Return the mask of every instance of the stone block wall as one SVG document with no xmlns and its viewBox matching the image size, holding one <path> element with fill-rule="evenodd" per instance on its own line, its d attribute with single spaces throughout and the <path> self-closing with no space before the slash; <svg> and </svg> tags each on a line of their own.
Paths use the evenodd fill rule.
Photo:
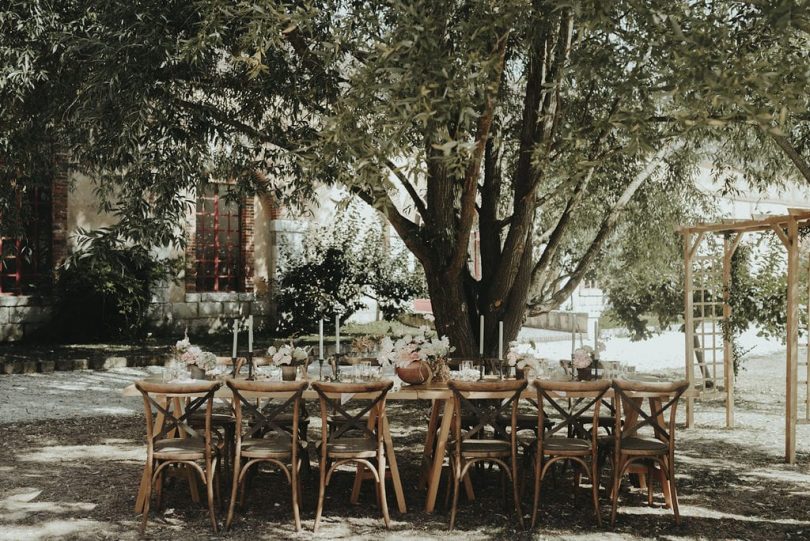
<svg viewBox="0 0 810 541">
<path fill-rule="evenodd" d="M 246 318 L 250 315 L 254 315 L 254 327 L 257 331 L 266 328 L 269 303 L 266 298 L 257 298 L 254 293 L 216 292 L 208 293 L 186 293 L 181 301 L 170 302 L 166 299 L 154 299 L 150 306 L 150 320 L 155 329 L 171 333 L 182 333 L 186 327 L 190 333 L 209 333 L 224 332 L 232 326 L 234 318 Z"/>
<path fill-rule="evenodd" d="M 52 314 L 52 308 L 47 302 L 40 298 L 33 296 L 0 296 L 0 342 L 17 341 L 32 334 L 47 323 L 50 319 Z"/>
</svg>

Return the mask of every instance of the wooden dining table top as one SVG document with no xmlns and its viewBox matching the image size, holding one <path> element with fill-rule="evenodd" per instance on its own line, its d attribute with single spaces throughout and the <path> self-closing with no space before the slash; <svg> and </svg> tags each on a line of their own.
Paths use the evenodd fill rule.
<svg viewBox="0 0 810 541">
<path fill-rule="evenodd" d="M 416 385 L 403 384 L 401 388 L 389 391 L 387 395 L 387 400 L 445 400 L 452 397 L 452 392 L 445 381 Z M 232 392 L 228 386 L 223 383 L 232 376 L 227 376 L 220 379 L 223 384 L 215 393 L 215 398 L 228 398 L 232 396 Z M 469 398 L 477 399 L 496 398 L 491 391 L 481 391 L 479 392 L 467 392 L 463 394 Z M 537 398 L 537 390 L 530 382 L 521 394 L 521 398 Z M 135 397 L 141 395 L 134 383 L 122 389 L 123 396 Z M 310 386 L 303 394 L 303 399 L 317 399 L 319 394 Z M 154 383 L 163 383 L 162 375 L 154 375 L 140 380 Z M 553 393 L 559 397 L 567 397 L 576 398 L 579 393 L 571 392 Z M 659 396 L 658 394 L 650 395 L 643 393 L 633 393 L 637 397 L 642 398 L 646 396 Z M 613 396 L 613 389 L 609 389 L 604 397 L 609 398 Z M 355 393 L 354 398 L 363 398 L 364 393 Z M 495 378 L 484 380 L 490 382 L 499 381 Z M 646 381 L 661 381 L 663 380 L 650 378 Z M 249 397 L 250 393 L 242 392 L 244 396 Z M 182 387 L 182 382 L 172 383 Z M 502 395 L 504 391 L 500 391 L 497 395 Z M 284 397 L 283 392 L 278 397 Z"/>
</svg>

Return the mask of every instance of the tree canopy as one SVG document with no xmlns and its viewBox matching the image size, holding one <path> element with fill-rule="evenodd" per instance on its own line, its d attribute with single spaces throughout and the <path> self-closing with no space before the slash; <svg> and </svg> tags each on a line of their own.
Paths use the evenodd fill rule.
<svg viewBox="0 0 810 541">
<path fill-rule="evenodd" d="M 505 322 L 507 339 L 516 336 L 527 305 L 540 312 L 559 306 L 600 258 L 618 229 L 629 222 L 663 224 L 679 213 L 666 210 L 692 202 L 698 196 L 690 180 L 710 136 L 715 149 L 732 140 L 739 161 L 759 170 L 768 169 L 745 151 L 765 136 L 774 149 L 806 156 L 806 97 L 800 91 L 807 77 L 807 15 L 803 2 L 786 0 L 754 5 L 726 0 L 654 3 L 637 0 L 555 2 L 545 0 L 387 1 L 162 1 L 10 0 L 0 11 L 0 155 L 4 185 L 32 183 L 47 177 L 45 156 L 61 150 L 94 179 L 102 202 L 121 219 L 111 233 L 143 245 L 177 242 L 189 191 L 206 177 L 234 178 L 244 193 L 269 191 L 290 206 L 312 196 L 317 183 L 338 184 L 383 213 L 425 270 L 439 333 L 448 335 L 460 354 L 475 352 L 478 315 L 487 317 L 486 342 L 494 346 L 498 319 Z M 467 261 L 474 230 L 480 231 L 481 277 L 473 277 Z M 407 194 L 408 204 L 398 204 L 400 192 Z M 1 211 L 12 212 L 8 196 Z"/>
</svg>

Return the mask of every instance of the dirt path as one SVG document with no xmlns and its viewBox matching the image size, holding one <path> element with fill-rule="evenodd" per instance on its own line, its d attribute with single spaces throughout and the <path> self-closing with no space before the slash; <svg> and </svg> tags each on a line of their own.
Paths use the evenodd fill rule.
<svg viewBox="0 0 810 541">
<path fill-rule="evenodd" d="M 641 494 L 623 492 L 617 527 L 600 529 L 595 525 L 586 488 L 574 492 L 569 476 L 562 476 L 545 489 L 539 529 L 524 533 L 513 527 L 514 517 L 503 510 L 497 476 L 484 472 L 476 477 L 477 501 L 461 501 L 456 531 L 448 533 L 446 513 L 424 514 L 424 495 L 415 488 L 427 405 L 391 403 L 391 423 L 409 506 L 407 515 L 392 512 L 393 530 L 384 531 L 370 486 L 365 489 L 359 507 L 348 504 L 352 477 L 349 472 L 338 474 L 328 489 L 323 527 L 317 538 L 468 539 L 692 539 L 810 539 L 810 426 L 799 427 L 799 466 L 786 466 L 782 461 L 784 446 L 784 360 L 777 356 L 750 359 L 737 381 L 737 428 L 725 430 L 722 403 L 699 405 L 696 429 L 678 431 L 677 471 L 683 526 L 675 527 L 670 510 L 647 507 Z M 143 424 L 139 400 L 120 396 L 119 389 L 145 372 L 140 369 L 0 377 L 0 453 L 6 458 L 0 465 L 0 540 L 60 538 L 77 539 L 134 539 L 138 516 L 132 512 L 138 480 L 143 466 Z M 218 539 L 310 539 L 317 483 L 313 478 L 304 481 L 303 533 L 296 536 L 292 530 L 287 487 L 278 475 L 259 475 L 247 508 L 240 514 L 232 531 Z M 150 539 L 195 539 L 211 537 L 205 510 L 188 501 L 186 487 L 177 482 L 167 490 L 167 508 L 160 516 L 153 514 L 148 531 Z M 602 515 L 607 518 L 609 507 L 603 500 Z M 319 433 L 315 425 L 309 429 L 311 437 Z"/>
</svg>

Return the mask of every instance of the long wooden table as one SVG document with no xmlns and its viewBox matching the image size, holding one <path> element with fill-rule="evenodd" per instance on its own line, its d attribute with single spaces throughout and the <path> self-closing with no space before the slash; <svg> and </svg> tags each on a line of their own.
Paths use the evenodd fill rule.
<svg viewBox="0 0 810 541">
<path fill-rule="evenodd" d="M 440 482 L 442 469 L 454 414 L 454 403 L 451 392 L 446 383 L 435 383 L 424 385 L 403 385 L 401 389 L 389 391 L 386 400 L 431 400 L 432 406 L 423 453 L 422 474 L 419 485 L 427 487 L 425 509 L 429 514 L 434 511 Z M 384 421 L 385 432 L 384 436 L 391 475 L 399 511 L 404 513 L 407 509 L 391 437 L 386 417 Z M 145 501 L 148 482 L 144 477 L 142 481 L 135 507 L 136 512 L 141 512 Z M 215 398 L 227 399 L 232 397 L 232 393 L 227 386 L 223 386 L 215 393 Z M 537 399 L 537 391 L 532 385 L 522 392 L 521 398 Z M 124 396 L 141 396 L 133 383 L 122 390 Z M 466 393 L 469 399 L 483 399 L 492 398 L 488 392 Z M 319 395 L 313 390 L 309 389 L 302 394 L 304 399 L 317 400 Z M 651 407 L 660 406 L 660 401 L 650 396 Z M 469 480 L 465 479 L 468 494 L 472 494 Z M 612 398 L 614 393 L 610 389 L 604 398 Z M 356 499 L 357 481 L 353 493 L 353 500 Z M 353 397 L 360 399 L 364 398 L 364 394 L 357 394 Z M 636 422 L 634 417 L 625 422 Z M 437 422 L 442 411 L 441 423 Z"/>
</svg>

